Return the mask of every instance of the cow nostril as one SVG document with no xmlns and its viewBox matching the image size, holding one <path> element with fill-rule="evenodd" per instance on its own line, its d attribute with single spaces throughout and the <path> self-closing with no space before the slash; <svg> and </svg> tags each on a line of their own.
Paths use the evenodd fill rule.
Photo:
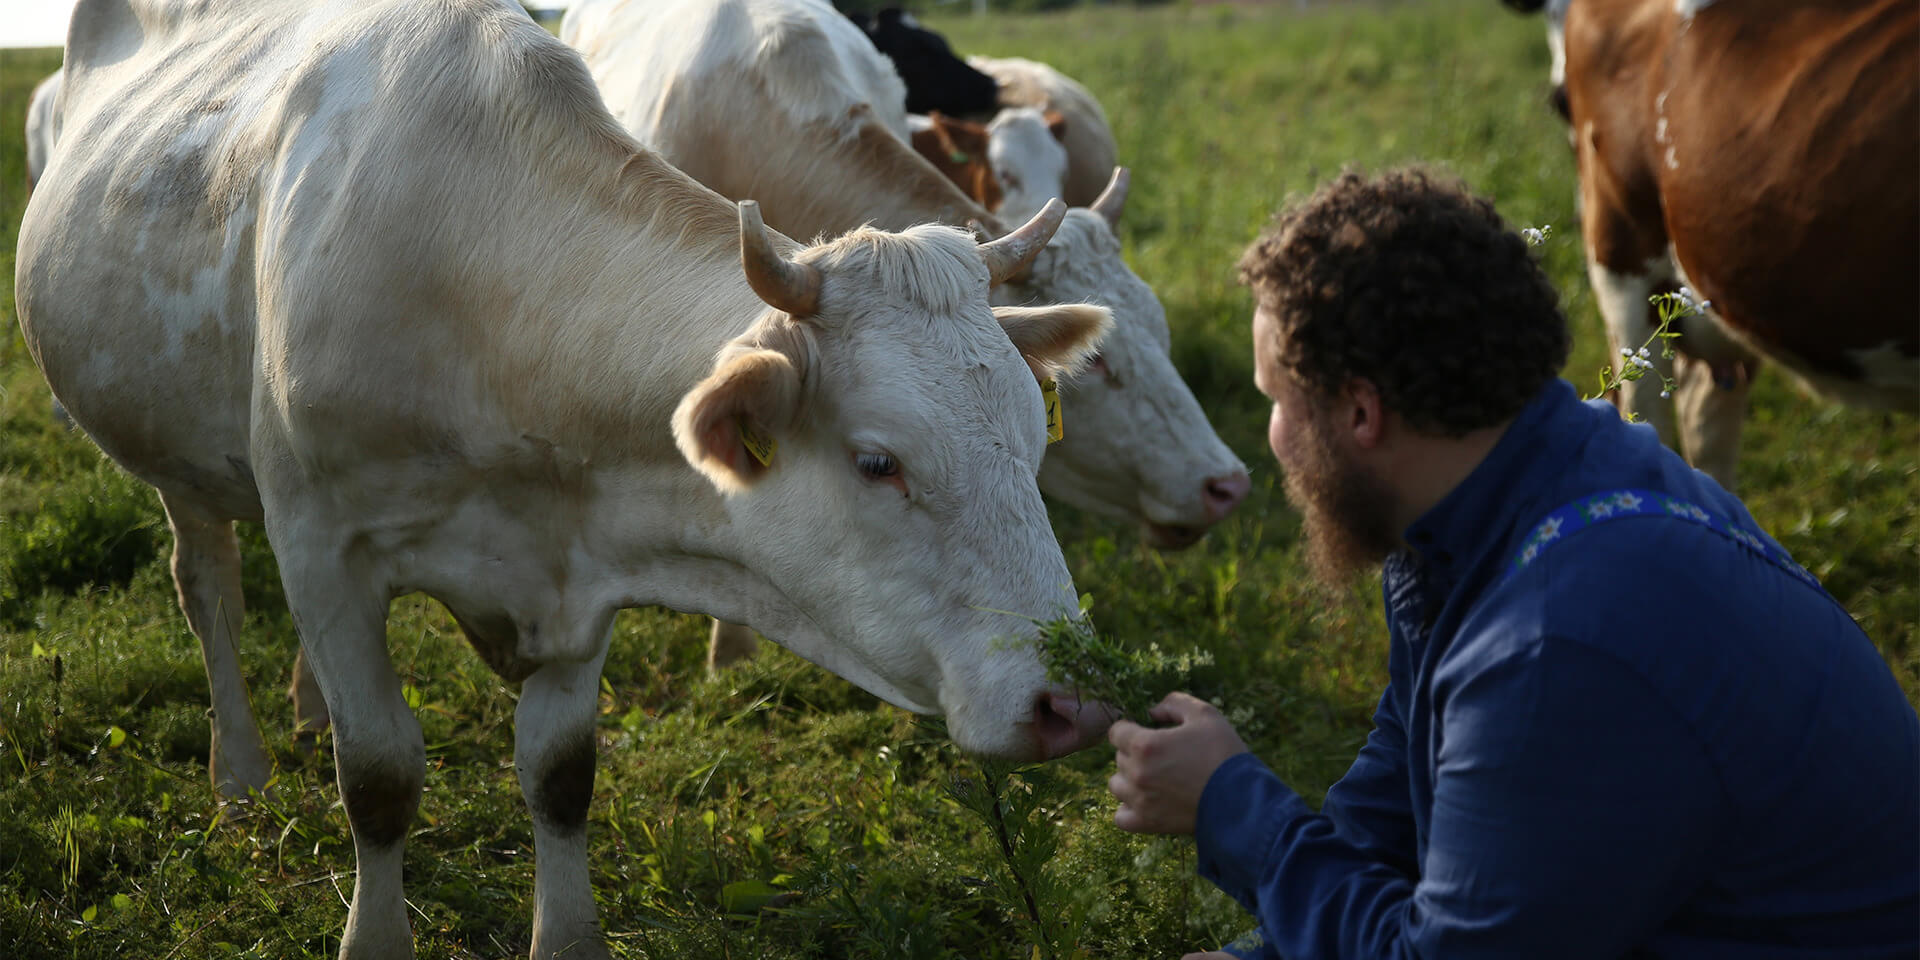
<svg viewBox="0 0 1920 960">
<path fill-rule="evenodd" d="M 1034 703 L 1034 729 L 1041 757 L 1050 758 L 1070 751 L 1078 736 L 1077 726 L 1073 717 L 1069 716 L 1051 693 L 1041 693 Z"/>
<path fill-rule="evenodd" d="M 1250 480 L 1243 471 L 1210 479 L 1205 483 L 1204 492 L 1209 519 L 1217 521 L 1241 503 L 1250 491 Z"/>
<path fill-rule="evenodd" d="M 1110 707 L 1098 701 L 1083 701 L 1076 696 L 1055 690 L 1041 693 L 1035 702 L 1033 712 L 1033 728 L 1038 754 L 1043 760 L 1059 757 L 1084 748 L 1100 740 L 1119 715 Z"/>
</svg>

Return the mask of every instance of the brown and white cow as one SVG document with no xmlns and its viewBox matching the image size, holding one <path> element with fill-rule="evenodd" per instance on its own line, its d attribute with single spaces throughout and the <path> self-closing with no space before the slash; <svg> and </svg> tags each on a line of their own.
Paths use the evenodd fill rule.
<svg viewBox="0 0 1920 960">
<path fill-rule="evenodd" d="M 1073 588 L 1037 487 L 1047 419 L 1034 374 L 1078 365 L 1110 322 L 1100 307 L 989 308 L 989 285 L 1029 265 L 1063 215 L 1061 208 L 989 245 L 947 226 L 868 230 L 801 248 L 641 147 L 609 117 L 581 60 L 506 0 L 81 0 L 68 39 L 60 152 L 31 198 L 19 234 L 16 286 L 25 341 L 53 389 L 105 452 L 158 489 L 175 532 L 174 579 L 209 670 L 223 793 L 262 788 L 270 773 L 233 655 L 241 608 L 234 519 L 263 521 L 309 661 L 332 712 L 338 783 L 354 835 L 358 872 L 340 956 L 384 960 L 411 955 L 401 851 L 426 773 L 421 734 L 389 661 L 385 618 L 393 597 L 419 591 L 445 603 L 489 666 L 520 683 L 514 760 L 535 827 L 534 956 L 605 957 L 588 880 L 584 829 L 593 780 L 595 696 L 615 611 L 652 603 L 739 620 L 902 708 L 943 715 L 963 748 L 1030 759 L 1071 750 L 1097 736 L 1098 719 L 1049 686 L 1035 652 L 1004 643 L 1041 619 L 1073 612 Z"/>
<path fill-rule="evenodd" d="M 909 114 L 910 142 L 913 148 L 937 170 L 987 211 L 998 212 L 1002 199 L 1002 185 L 990 163 L 988 129 L 984 125 L 950 117 L 936 110 L 926 115 Z"/>
<path fill-rule="evenodd" d="M 769 223 L 794 235 L 830 234 L 868 222 L 891 230 L 932 220 L 958 225 L 978 220 L 997 234 L 999 223 L 914 152 L 906 141 L 898 78 L 858 30 L 823 0 L 588 0 L 569 9 L 559 35 L 583 53 L 614 115 L 643 142 L 721 194 L 761 201 Z M 1113 308 L 1114 326 L 1099 361 L 1100 374 L 1062 388 L 1066 437 L 1049 450 L 1040 475 L 1043 492 L 1075 507 L 1144 525 L 1152 542 L 1168 547 L 1189 545 L 1242 500 L 1249 486 L 1244 466 L 1219 439 L 1170 360 L 1170 334 L 1161 303 L 1124 262 L 1114 226 L 1126 199 L 1127 173 L 1116 169 L 1112 185 L 1091 208 L 1074 208 L 1030 269 L 995 292 L 996 302 L 1098 303 Z M 716 632 L 716 656 L 724 661 L 735 637 Z"/>
<path fill-rule="evenodd" d="M 1071 206 L 1090 204 L 1103 189 L 1117 161 L 1118 149 L 1101 103 L 1080 83 L 1047 64 L 1023 58 L 968 57 L 968 64 L 995 78 L 999 86 L 1001 107 L 1028 107 L 1057 114 L 1064 119 L 1064 143 L 1070 162 L 1062 197 Z"/>
<path fill-rule="evenodd" d="M 911 144 L 920 155 L 983 208 L 1015 223 L 1029 219 L 1051 200 L 1064 198 L 1068 159 L 1064 143 L 1066 120 L 1056 111 L 1043 112 L 1032 108 L 1003 108 L 985 125 L 946 116 L 937 111 L 925 116 L 910 114 Z"/>
<path fill-rule="evenodd" d="M 1685 284 L 1710 304 L 1709 316 L 1687 318 L 1680 339 L 1678 415 L 1660 397 L 1660 377 L 1647 377 L 1622 389 L 1621 405 L 1681 444 L 1694 465 L 1732 487 L 1750 380 L 1757 358 L 1772 359 L 1823 398 L 1913 413 L 1920 404 L 1920 17 L 1913 0 L 1844 0 L 1815 4 L 1770 0 L 1555 0 L 1549 12 L 1549 37 L 1576 156 L 1590 279 L 1615 347 L 1638 348 L 1657 322 L 1648 295 Z"/>
<path fill-rule="evenodd" d="M 992 174 L 999 182 L 1002 196 L 1000 213 L 1003 218 L 1017 221 L 1043 208 L 1049 199 L 1064 198 L 1070 159 L 1064 144 L 1068 122 L 1056 111 L 1043 112 L 1032 107 L 1010 107 L 1000 111 L 986 128 L 988 160 Z"/>
</svg>

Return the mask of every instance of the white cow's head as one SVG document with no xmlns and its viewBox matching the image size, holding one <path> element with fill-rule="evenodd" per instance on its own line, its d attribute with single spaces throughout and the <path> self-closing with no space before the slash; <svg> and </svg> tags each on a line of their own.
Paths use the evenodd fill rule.
<svg viewBox="0 0 1920 960">
<path fill-rule="evenodd" d="M 1061 139 L 1066 121 L 1057 111 L 1045 114 L 1031 106 L 1002 109 L 987 126 L 988 163 L 1000 186 L 1001 200 L 998 209 L 1001 216 L 1012 221 L 1025 220 L 1044 207 L 1047 200 L 1063 196 L 1069 158 Z"/>
<path fill-rule="evenodd" d="M 1033 635 L 1033 622 L 1074 613 L 1074 590 L 1035 481 L 1048 438 L 1037 372 L 1067 374 L 1096 349 L 1110 324 L 1108 310 L 1079 304 L 1026 310 L 990 308 L 988 287 L 1029 262 L 1051 236 L 1065 211 L 1058 203 L 1003 240 L 979 246 L 963 231 L 928 224 L 893 234 L 864 228 L 788 258 L 774 252 L 754 204 L 741 205 L 743 259 L 755 292 L 773 308 L 720 351 L 711 374 L 684 397 L 672 420 L 682 454 L 723 492 L 746 594 L 741 621 L 905 710 L 945 714 L 956 743 L 975 752 L 1027 758 L 1053 756 L 1084 745 L 1100 728 L 1060 691 L 1050 690 L 1036 652 L 1020 640 Z"/>
<path fill-rule="evenodd" d="M 996 299 L 1063 303 L 1094 302 L 1112 307 L 1115 326 L 1085 375 L 1063 390 L 1064 438 L 1049 451 L 1040 479 L 1046 495 L 1091 512 L 1143 524 L 1149 541 L 1160 548 L 1189 546 L 1242 501 L 1251 486 L 1244 465 L 1219 438 L 1170 359 L 1170 333 L 1163 307 L 1154 294 L 1126 265 L 1114 229 L 1125 202 L 1129 174 L 1118 168 L 1094 206 L 1073 209 L 1030 269 L 996 292 Z"/>
</svg>

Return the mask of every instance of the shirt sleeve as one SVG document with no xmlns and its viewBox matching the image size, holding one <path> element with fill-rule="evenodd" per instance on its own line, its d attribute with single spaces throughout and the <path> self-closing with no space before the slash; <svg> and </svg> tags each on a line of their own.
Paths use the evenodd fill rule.
<svg viewBox="0 0 1920 960">
<path fill-rule="evenodd" d="M 1407 742 L 1404 724 L 1395 705 L 1394 689 L 1390 685 L 1375 713 L 1373 730 L 1347 774 L 1330 788 L 1320 810 L 1362 855 L 1411 876 L 1418 873 L 1416 832 L 1407 769 Z"/>
<path fill-rule="evenodd" d="M 1223 763 L 1204 788 L 1195 833 L 1200 872 L 1250 908 L 1276 952 L 1292 960 L 1320 958 L 1513 957 L 1616 958 L 1645 940 L 1701 881 L 1724 793 L 1696 735 L 1639 674 L 1601 650 L 1579 643 L 1548 640 L 1486 666 L 1449 688 L 1439 721 L 1445 744 L 1440 750 L 1427 847 L 1417 879 L 1385 863 L 1307 804 L 1247 753 Z"/>
</svg>

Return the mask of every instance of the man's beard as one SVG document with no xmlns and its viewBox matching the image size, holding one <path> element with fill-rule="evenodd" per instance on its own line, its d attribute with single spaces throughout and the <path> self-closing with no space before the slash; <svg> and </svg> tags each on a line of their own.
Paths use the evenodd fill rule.
<svg viewBox="0 0 1920 960">
<path fill-rule="evenodd" d="M 1302 512 L 1310 572 L 1324 586 L 1337 590 L 1352 586 L 1353 581 L 1375 569 L 1402 544 L 1392 522 L 1392 497 L 1385 484 L 1375 474 L 1334 450 L 1321 424 L 1312 421 L 1304 436 L 1298 464 L 1285 472 L 1285 491 L 1289 502 Z"/>
</svg>

